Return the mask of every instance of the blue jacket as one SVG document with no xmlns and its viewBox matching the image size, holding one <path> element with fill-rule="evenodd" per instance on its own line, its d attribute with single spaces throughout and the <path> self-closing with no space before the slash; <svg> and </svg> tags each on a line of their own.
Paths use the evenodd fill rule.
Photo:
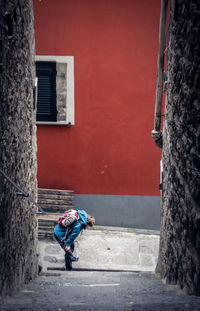
<svg viewBox="0 0 200 311">
<path fill-rule="evenodd" d="M 78 210 L 78 214 L 80 219 L 74 223 L 69 227 L 72 231 L 67 238 L 65 242 L 65 246 L 71 246 L 71 245 L 74 241 L 76 237 L 80 234 L 81 230 L 85 228 L 87 224 L 87 213 L 83 210 Z M 57 224 L 54 229 L 54 233 L 61 241 L 64 237 L 67 229 L 69 228 L 62 228 Z"/>
</svg>

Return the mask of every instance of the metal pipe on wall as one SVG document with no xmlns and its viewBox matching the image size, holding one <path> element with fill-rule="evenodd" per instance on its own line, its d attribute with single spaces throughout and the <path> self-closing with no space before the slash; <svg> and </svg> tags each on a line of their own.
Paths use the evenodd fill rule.
<svg viewBox="0 0 200 311">
<path fill-rule="evenodd" d="M 155 111 L 154 124 L 154 128 L 152 132 L 152 136 L 155 142 L 158 147 L 162 148 L 162 136 L 161 125 L 162 103 L 163 90 L 164 72 L 164 59 L 166 40 L 166 24 L 167 18 L 168 4 L 168 0 L 161 0 L 161 11 L 160 16 L 159 37 L 159 47 L 158 51 L 157 70 L 157 79 L 156 92 Z"/>
</svg>

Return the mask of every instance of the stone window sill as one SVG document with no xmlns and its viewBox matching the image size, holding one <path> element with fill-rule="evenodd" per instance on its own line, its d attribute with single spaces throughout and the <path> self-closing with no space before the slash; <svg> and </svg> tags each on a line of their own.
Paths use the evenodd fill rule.
<svg viewBox="0 0 200 311">
<path fill-rule="evenodd" d="M 58 121 L 54 122 L 48 121 L 50 122 L 46 121 L 36 121 L 36 125 L 54 125 L 61 126 L 59 125 L 64 126 L 72 127 L 71 126 L 73 125 L 71 124 L 70 124 L 65 121 Z"/>
</svg>

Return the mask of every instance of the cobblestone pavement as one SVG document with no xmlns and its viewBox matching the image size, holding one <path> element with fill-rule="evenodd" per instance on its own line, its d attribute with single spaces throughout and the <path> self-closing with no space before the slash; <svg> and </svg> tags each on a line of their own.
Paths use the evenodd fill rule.
<svg viewBox="0 0 200 311">
<path fill-rule="evenodd" d="M 81 311 L 94 310 L 98 311 L 105 310 L 117 311 L 121 310 L 126 311 L 140 311 L 144 310 L 151 311 L 195 311 L 200 310 L 200 297 L 189 296 L 170 289 L 166 289 L 162 282 L 152 274 L 145 272 L 141 273 L 137 272 L 97 272 L 75 271 L 69 272 L 63 271 L 53 271 L 40 276 L 35 280 L 29 283 L 22 291 L 12 298 L 7 298 L 4 302 L 0 301 L 0 311 L 34 311 L 38 310 L 51 311 Z"/>
</svg>

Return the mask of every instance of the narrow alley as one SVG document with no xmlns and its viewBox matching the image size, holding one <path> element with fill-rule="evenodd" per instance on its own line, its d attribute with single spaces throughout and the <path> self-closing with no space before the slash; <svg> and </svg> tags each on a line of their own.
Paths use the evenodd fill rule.
<svg viewBox="0 0 200 311">
<path fill-rule="evenodd" d="M 139 0 L 73 0 L 1 0 L 0 5 L 0 74 L 1 78 L 0 123 L 0 311 L 91 311 L 111 310 L 122 311 L 200 311 L 200 60 L 200 0 Z M 72 214 L 70 220 L 61 216 L 65 211 Z"/>
</svg>

